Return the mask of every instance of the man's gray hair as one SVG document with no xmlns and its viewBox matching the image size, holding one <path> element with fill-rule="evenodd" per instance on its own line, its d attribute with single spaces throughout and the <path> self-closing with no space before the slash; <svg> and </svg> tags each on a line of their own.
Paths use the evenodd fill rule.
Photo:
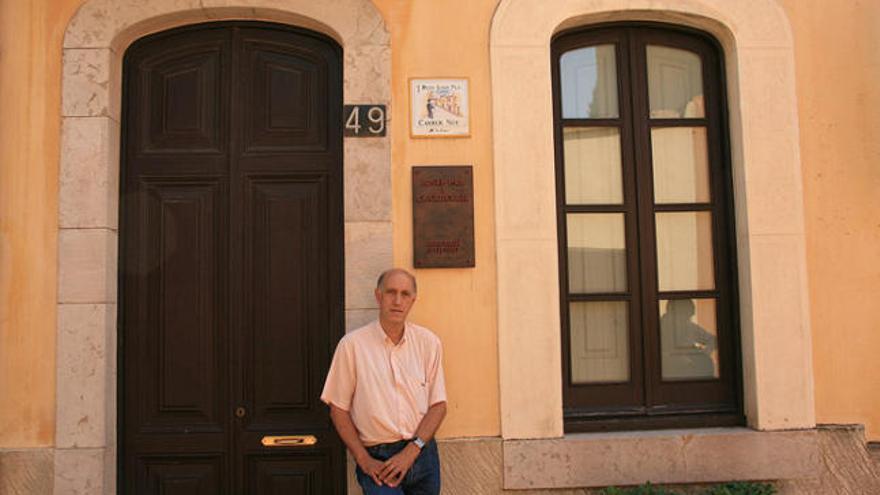
<svg viewBox="0 0 880 495">
<path fill-rule="evenodd" d="M 377 282 L 376 288 L 380 290 L 384 288 L 383 285 L 386 277 L 394 273 L 400 273 L 406 275 L 410 280 L 412 284 L 414 293 L 417 293 L 417 284 L 415 276 L 408 271 L 400 268 L 392 268 L 382 272 L 379 276 Z"/>
</svg>

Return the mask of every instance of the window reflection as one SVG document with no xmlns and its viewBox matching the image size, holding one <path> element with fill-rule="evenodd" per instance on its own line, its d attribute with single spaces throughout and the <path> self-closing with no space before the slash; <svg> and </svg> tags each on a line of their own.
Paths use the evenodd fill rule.
<svg viewBox="0 0 880 495">
<path fill-rule="evenodd" d="M 588 128 L 567 128 L 563 129 L 566 198 L 567 204 L 622 204 L 623 194 L 619 129 L 612 127 L 590 127 Z"/>
<path fill-rule="evenodd" d="M 560 66 L 562 97 L 562 111 L 564 119 L 593 118 L 618 118 L 617 76 L 616 72 L 615 49 L 613 45 L 600 45 L 567 52 L 560 57 Z"/>
<path fill-rule="evenodd" d="M 627 290 L 626 255 L 624 225 L 624 213 L 589 213 L 587 214 L 569 214 L 567 218 L 569 283 L 569 291 L 573 293 L 585 293 L 622 292 Z"/>
<path fill-rule="evenodd" d="M 570 304 L 571 362 L 571 380 L 573 384 L 606 382 L 624 382 L 629 380 L 629 344 L 628 303 L 621 301 L 604 301 L 600 302 L 576 302 Z"/>
<path fill-rule="evenodd" d="M 715 288 L 714 271 L 714 258 L 712 240 L 712 213 L 707 211 L 686 212 L 661 212 L 656 214 L 657 271 L 659 291 L 686 290 L 710 290 Z"/>
<path fill-rule="evenodd" d="M 660 46 L 648 45 L 647 51 L 650 118 L 704 118 L 704 102 L 702 82 L 701 61 L 698 55 L 690 51 Z"/>
<path fill-rule="evenodd" d="M 661 300 L 659 306 L 662 357 L 661 355 L 662 376 L 664 380 L 703 379 L 719 378 L 717 344 L 715 299 L 676 299 L 674 300 Z"/>
<path fill-rule="evenodd" d="M 671 127 L 667 128 L 652 128 L 651 134 L 654 193 L 654 199 L 656 204 L 673 203 L 705 203 L 710 201 L 708 154 L 706 129 L 702 127 Z"/>
</svg>

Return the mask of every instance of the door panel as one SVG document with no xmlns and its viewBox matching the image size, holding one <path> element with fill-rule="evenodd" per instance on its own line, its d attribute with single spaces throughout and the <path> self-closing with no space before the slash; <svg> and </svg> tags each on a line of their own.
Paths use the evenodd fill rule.
<svg viewBox="0 0 880 495">
<path fill-rule="evenodd" d="M 210 495 L 221 493 L 220 488 L 224 484 L 226 477 L 223 473 L 220 456 L 208 457 L 186 456 L 169 456 L 165 457 L 145 457 L 140 459 L 139 470 L 139 475 L 142 479 L 139 485 L 144 487 L 146 493 L 156 493 L 164 495 Z"/>
<path fill-rule="evenodd" d="M 217 182 L 202 182 L 154 180 L 142 182 L 145 192 L 145 236 L 139 244 L 149 268 L 146 293 L 156 299 L 148 302 L 146 326 L 135 338 L 144 337 L 137 342 L 145 357 L 139 375 L 140 381 L 136 386 L 142 391 L 142 426 L 167 425 L 181 432 L 186 429 L 221 431 L 224 414 L 222 376 L 225 367 L 222 358 L 225 329 L 217 267 L 224 257 L 222 247 L 226 240 L 219 233 L 221 210 L 219 196 L 220 188 Z"/>
<path fill-rule="evenodd" d="M 326 223 L 322 218 L 326 205 L 325 183 L 317 178 L 313 181 L 297 180 L 292 177 L 262 177 L 248 179 L 248 191 L 245 202 L 250 214 L 245 239 L 251 250 L 251 264 L 246 270 L 245 277 L 250 310 L 245 317 L 253 331 L 245 347 L 253 349 L 244 359 L 253 358 L 244 368 L 253 371 L 252 381 L 247 382 L 254 406 L 251 421 L 264 424 L 274 423 L 310 412 L 327 413 L 323 407 L 315 411 L 309 411 L 316 405 L 313 399 L 321 393 L 310 381 L 308 356 L 316 352 L 304 331 L 290 335 L 290 328 L 306 328 L 319 323 L 311 311 L 320 305 L 315 297 L 325 285 L 319 269 L 322 264 L 319 239 Z"/>
<path fill-rule="evenodd" d="M 341 120 L 341 52 L 334 42 L 309 32 L 263 23 L 212 23 L 169 31 L 137 41 L 126 53 L 124 72 L 123 157 L 121 208 L 120 360 L 121 486 L 124 493 L 297 493 L 321 495 L 344 492 L 345 452 L 318 397 L 335 345 L 343 333 L 341 132 L 335 124 Z M 265 435 L 314 435 L 317 444 L 298 447 L 265 447 L 261 441 Z"/>
<path fill-rule="evenodd" d="M 294 43 L 280 36 L 267 36 L 263 33 L 246 30 L 242 34 L 242 73 L 246 75 L 242 80 L 242 98 L 251 103 L 243 107 L 244 135 L 243 153 L 263 152 L 328 151 L 328 78 L 332 69 L 322 60 L 327 56 L 326 47 L 315 44 Z"/>
<path fill-rule="evenodd" d="M 247 493 L 298 495 L 325 493 L 323 490 L 331 488 L 326 484 L 327 478 L 325 474 L 330 466 L 329 458 L 304 457 L 288 456 L 283 457 L 277 456 L 256 455 L 248 457 L 248 466 L 249 482 Z"/>
<path fill-rule="evenodd" d="M 218 31 L 202 34 L 200 39 L 189 41 L 184 45 L 175 46 L 170 40 L 160 40 L 155 52 L 139 61 L 138 76 L 141 80 L 135 83 L 140 93 L 137 98 L 144 104 L 139 114 L 131 116 L 138 138 L 130 143 L 139 151 L 146 153 L 194 153 L 219 152 L 223 149 L 227 128 L 224 124 L 226 118 L 229 77 L 223 73 L 230 62 L 230 38 L 227 32 Z"/>
</svg>

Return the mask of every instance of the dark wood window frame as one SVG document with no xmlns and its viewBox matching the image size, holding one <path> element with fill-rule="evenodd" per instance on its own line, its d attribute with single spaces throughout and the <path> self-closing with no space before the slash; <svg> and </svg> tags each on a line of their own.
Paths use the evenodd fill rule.
<svg viewBox="0 0 880 495">
<path fill-rule="evenodd" d="M 652 23 L 606 24 L 562 33 L 554 38 L 551 49 L 557 189 L 564 416 L 566 432 L 740 425 L 745 423 L 742 411 L 742 391 L 734 219 L 723 65 L 723 52 L 716 40 L 698 31 Z M 576 301 L 629 301 L 629 382 L 572 384 L 571 371 L 569 303 Z M 717 379 L 665 381 L 661 379 L 658 299 L 686 299 L 698 297 L 715 297 L 720 375 Z M 629 290 L 625 292 L 580 294 L 569 292 L 568 278 L 567 213 L 619 212 L 625 215 L 626 267 Z M 654 213 L 670 211 L 711 211 L 715 286 L 713 290 L 658 292 Z M 616 127 L 620 132 L 623 193 L 623 204 L 576 205 L 566 204 L 563 144 L 563 127 Z M 707 128 L 711 200 L 707 203 L 654 204 L 650 133 L 653 127 L 699 126 Z M 559 58 L 570 50 L 604 44 L 615 45 L 619 118 L 583 119 L 563 119 Z M 704 118 L 653 119 L 649 117 L 646 54 L 645 47 L 650 44 L 682 49 L 696 53 L 701 58 L 705 112 Z"/>
</svg>

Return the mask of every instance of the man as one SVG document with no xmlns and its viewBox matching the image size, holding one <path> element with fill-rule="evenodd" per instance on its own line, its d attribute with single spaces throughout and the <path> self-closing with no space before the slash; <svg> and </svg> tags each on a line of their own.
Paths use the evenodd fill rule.
<svg viewBox="0 0 880 495">
<path fill-rule="evenodd" d="M 380 275 L 375 292 L 379 310 L 378 320 L 347 334 L 338 344 L 326 381 L 321 399 L 330 406 L 330 415 L 336 429 L 357 463 L 356 474 L 365 495 L 437 495 L 440 491 L 439 457 L 433 436 L 446 415 L 446 398 L 442 362 L 442 348 L 439 339 L 426 328 L 407 322 L 407 316 L 416 299 L 417 289 L 415 277 L 403 269 L 390 269 Z"/>
</svg>

